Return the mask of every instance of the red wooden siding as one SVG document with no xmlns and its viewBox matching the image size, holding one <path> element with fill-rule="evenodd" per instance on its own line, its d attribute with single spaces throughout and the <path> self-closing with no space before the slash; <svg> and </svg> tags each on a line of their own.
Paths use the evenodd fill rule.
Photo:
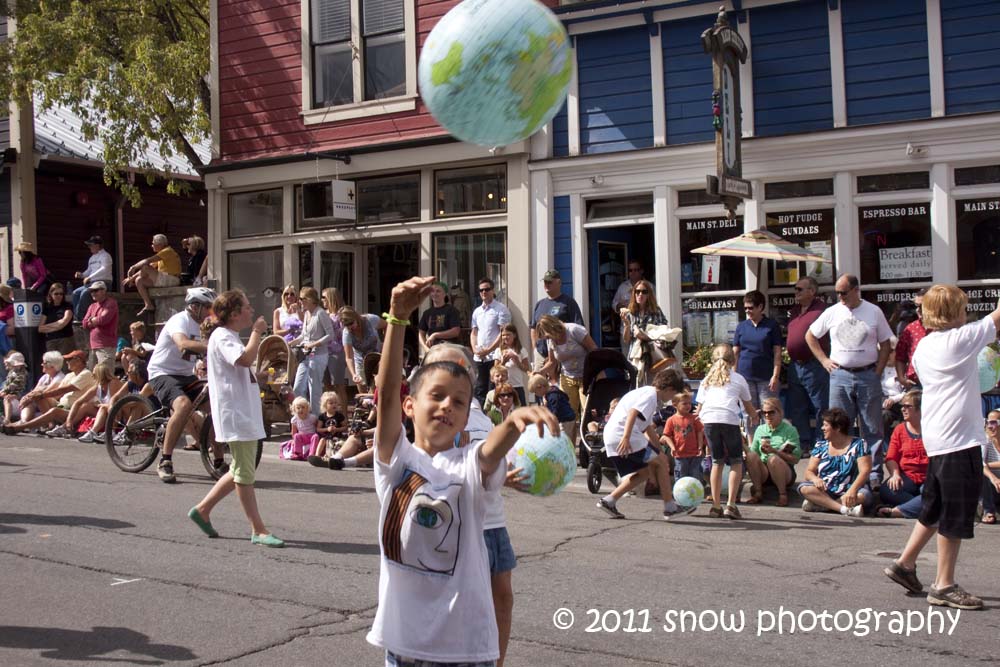
<svg viewBox="0 0 1000 667">
<path fill-rule="evenodd" d="M 219 0 L 218 25 L 219 48 L 220 162 L 228 163 L 260 158 L 299 154 L 310 151 L 343 149 L 446 135 L 445 131 L 435 122 L 418 98 L 416 110 L 307 126 L 301 119 L 303 87 L 301 64 L 301 0 Z M 416 0 L 417 45 L 419 50 L 436 23 L 459 0 Z M 559 0 L 542 0 L 547 6 L 556 6 Z"/>
<path fill-rule="evenodd" d="M 89 253 L 83 241 L 97 233 L 105 240 L 107 250 L 116 258 L 115 240 L 117 192 L 104 184 L 101 170 L 43 162 L 36 174 L 36 193 L 39 254 L 56 280 L 63 282 L 85 267 Z M 195 234 L 207 238 L 207 209 L 198 203 L 204 197 L 202 184 L 194 182 L 192 193 L 187 196 L 168 195 L 162 185 L 148 186 L 143 182 L 140 186 L 143 200 L 142 208 L 134 209 L 126 203 L 124 210 L 124 242 L 126 262 L 131 263 L 151 255 L 150 241 L 153 234 L 164 233 L 179 252 L 181 238 Z"/>
</svg>

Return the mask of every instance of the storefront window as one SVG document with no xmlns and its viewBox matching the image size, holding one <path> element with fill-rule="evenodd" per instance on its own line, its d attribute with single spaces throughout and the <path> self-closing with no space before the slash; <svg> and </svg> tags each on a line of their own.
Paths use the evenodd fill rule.
<svg viewBox="0 0 1000 667">
<path fill-rule="evenodd" d="M 889 322 L 895 334 L 895 329 L 898 319 L 897 311 L 901 303 L 905 301 L 913 301 L 917 294 L 920 288 L 918 287 L 908 289 L 892 290 L 866 289 L 863 284 L 861 295 L 863 299 L 877 305 L 883 312 L 886 318 Z M 930 287 L 929 283 L 924 287 Z"/>
<path fill-rule="evenodd" d="M 472 311 L 481 301 L 477 292 L 478 281 L 485 277 L 492 279 L 495 286 L 495 298 L 506 304 L 506 231 L 499 230 L 473 233 L 441 234 L 434 236 L 434 259 L 435 275 L 449 286 L 449 297 L 452 304 L 459 310 L 464 327 L 468 327 Z"/>
<path fill-rule="evenodd" d="M 775 182 L 765 183 L 765 200 L 772 200 L 805 197 L 833 196 L 834 192 L 834 186 L 833 179 L 816 179 L 812 180 L 806 180 L 783 182 Z"/>
<path fill-rule="evenodd" d="M 283 284 L 283 253 L 281 248 L 268 248 L 257 250 L 228 252 L 228 274 L 229 289 L 242 289 L 256 313 L 263 316 L 269 321 L 272 312 L 278 305 Z"/>
<path fill-rule="evenodd" d="M 996 309 L 998 301 L 1000 298 L 1000 287 L 995 286 L 986 288 L 974 287 L 967 287 L 963 288 L 967 295 L 969 300 L 967 308 L 968 318 L 970 321 L 980 319 L 988 315 Z"/>
<path fill-rule="evenodd" d="M 683 292 L 743 290 L 745 286 L 745 257 L 728 257 L 708 256 L 691 252 L 695 249 L 735 237 L 740 234 L 743 227 L 743 218 L 739 216 L 735 219 L 719 218 L 680 220 L 681 232 L 681 280 Z"/>
<path fill-rule="evenodd" d="M 798 307 L 796 303 L 794 294 L 790 293 L 776 294 L 768 294 L 766 315 L 778 322 L 781 327 L 783 337 L 787 335 L 787 328 L 788 322 L 792 317 L 793 312 L 798 312 Z M 828 304 L 832 303 L 835 299 L 834 295 L 830 293 L 821 293 L 816 296 Z"/>
<path fill-rule="evenodd" d="M 824 262 L 782 262 L 772 261 L 770 269 L 770 286 L 784 286 L 793 285 L 803 277 L 812 276 L 820 285 L 834 283 L 834 259 L 833 241 L 835 225 L 833 209 L 818 210 L 781 212 L 767 214 L 766 219 L 767 230 L 779 236 L 784 240 L 798 245 L 810 253 L 823 256 L 830 261 Z"/>
<path fill-rule="evenodd" d="M 507 209 L 506 165 L 490 165 L 488 166 L 436 171 L 435 175 L 436 211 L 437 217 L 497 212 L 501 212 Z"/>
<path fill-rule="evenodd" d="M 650 194 L 645 196 L 590 200 L 587 201 L 587 221 L 592 222 L 606 220 L 614 220 L 653 217 L 653 198 Z"/>
<path fill-rule="evenodd" d="M 282 232 L 282 190 L 278 188 L 270 190 L 252 192 L 238 193 L 229 195 L 229 237 L 233 238 L 278 233 Z"/>
<path fill-rule="evenodd" d="M 743 296 L 682 299 L 684 347 L 691 349 L 718 343 L 732 343 L 737 324 L 743 317 Z"/>
<path fill-rule="evenodd" d="M 864 286 L 878 283 L 919 282 L 932 277 L 932 254 L 929 203 L 923 202 L 858 208 L 859 231 L 861 250 L 861 281 Z"/>
<path fill-rule="evenodd" d="M 414 173 L 358 180 L 356 184 L 358 198 L 357 203 L 358 223 L 363 224 L 374 224 L 392 222 L 420 220 L 420 173 Z"/>
<path fill-rule="evenodd" d="M 1000 219 L 1000 198 L 995 197 L 987 199 L 963 200 L 956 202 L 958 269 L 959 280 L 987 279 L 1000 278 Z"/>
</svg>

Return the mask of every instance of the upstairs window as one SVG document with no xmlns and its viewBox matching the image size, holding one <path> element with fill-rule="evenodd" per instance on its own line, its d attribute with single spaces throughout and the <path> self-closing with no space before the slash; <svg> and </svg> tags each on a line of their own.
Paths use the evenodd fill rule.
<svg viewBox="0 0 1000 667">
<path fill-rule="evenodd" d="M 331 107 L 369 106 L 380 101 L 415 95 L 416 50 L 414 35 L 412 0 L 309 0 L 310 14 L 308 45 L 310 62 L 305 65 L 310 72 L 311 109 L 327 109 Z M 321 122 L 339 119 L 334 116 L 311 120 Z M 383 112 L 400 111 L 404 108 L 387 108 Z"/>
</svg>

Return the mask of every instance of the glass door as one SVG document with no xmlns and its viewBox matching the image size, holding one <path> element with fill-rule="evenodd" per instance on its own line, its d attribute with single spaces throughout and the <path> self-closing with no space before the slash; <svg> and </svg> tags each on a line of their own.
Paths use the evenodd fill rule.
<svg viewBox="0 0 1000 667">
<path fill-rule="evenodd" d="M 358 271 L 358 249 L 353 245 L 322 242 L 314 243 L 314 254 L 313 265 L 320 281 L 316 288 L 321 290 L 330 286 L 338 289 L 347 304 L 357 303 L 357 290 L 359 286 L 355 276 Z"/>
</svg>

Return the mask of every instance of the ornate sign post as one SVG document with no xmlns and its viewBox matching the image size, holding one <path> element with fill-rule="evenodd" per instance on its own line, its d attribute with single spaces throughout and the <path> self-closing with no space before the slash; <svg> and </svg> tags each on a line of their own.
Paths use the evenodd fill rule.
<svg viewBox="0 0 1000 667">
<path fill-rule="evenodd" d="M 703 33 L 701 37 L 704 50 L 713 58 L 713 125 L 716 131 L 717 176 L 708 176 L 708 193 L 719 195 L 731 218 L 735 218 L 735 212 L 740 200 L 753 197 L 751 183 L 742 178 L 741 145 L 741 133 L 742 115 L 740 103 L 740 84 L 739 65 L 746 62 L 747 48 L 739 33 L 729 25 L 724 8 L 720 9 L 715 25 Z"/>
</svg>

